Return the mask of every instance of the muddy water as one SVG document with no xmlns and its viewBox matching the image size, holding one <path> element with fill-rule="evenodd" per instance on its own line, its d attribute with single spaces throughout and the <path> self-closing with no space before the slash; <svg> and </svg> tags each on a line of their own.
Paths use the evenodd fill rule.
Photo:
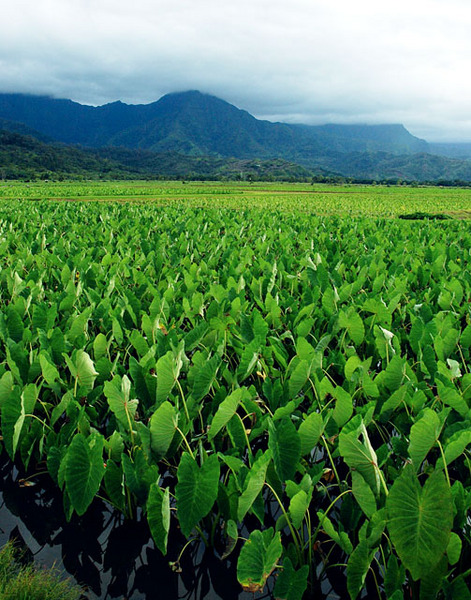
<svg viewBox="0 0 471 600">
<path fill-rule="evenodd" d="M 74 516 L 69 524 L 65 519 L 61 496 L 46 474 L 33 478 L 34 485 L 25 487 L 18 472 L 3 455 L 0 459 L 0 545 L 15 537 L 30 556 L 47 567 L 55 564 L 67 574 L 71 575 L 88 590 L 84 596 L 88 600 L 106 600 L 116 598 L 123 600 L 192 599 L 250 600 L 254 596 L 242 592 L 237 582 L 235 560 L 220 561 L 212 551 L 205 552 L 202 545 L 191 545 L 184 553 L 180 564 L 181 572 L 176 574 L 169 566 L 169 561 L 175 561 L 186 541 L 177 533 L 169 541 L 169 556 L 164 558 L 154 546 L 145 519 L 140 515 L 133 521 L 126 520 L 97 499 L 83 517 Z M 260 598 L 271 598 L 270 588 Z"/>
<path fill-rule="evenodd" d="M 62 496 L 47 473 L 36 475 L 30 481 L 33 485 L 23 483 L 24 475 L 19 473 L 3 452 L 0 458 L 0 546 L 13 537 L 37 563 L 47 566 L 56 565 L 66 575 L 70 575 L 86 589 L 83 600 L 178 600 L 273 600 L 274 578 L 270 578 L 264 593 L 253 595 L 242 591 L 237 581 L 236 572 L 237 550 L 227 559 L 222 562 L 212 550 L 205 552 L 203 544 L 191 543 L 182 555 L 177 573 L 170 567 L 169 562 L 176 561 L 187 540 L 175 529 L 169 539 L 168 556 L 164 557 L 154 545 L 145 519 L 140 513 L 134 520 L 126 520 L 103 501 L 96 499 L 83 517 L 74 516 L 70 522 L 66 521 L 62 504 Z M 337 600 L 346 596 L 339 578 L 335 576 L 334 581 L 324 581 L 313 595 L 320 600 Z"/>
</svg>

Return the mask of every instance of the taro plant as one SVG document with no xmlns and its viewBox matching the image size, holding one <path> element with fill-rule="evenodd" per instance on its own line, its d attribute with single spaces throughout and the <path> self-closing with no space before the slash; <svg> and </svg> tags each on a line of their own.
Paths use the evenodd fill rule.
<svg viewBox="0 0 471 600">
<path fill-rule="evenodd" d="M 0 274 L 0 401 L 2 444 L 9 457 L 34 473 L 46 470 L 62 492 L 65 515 L 84 515 L 98 497 L 131 520 L 144 513 L 156 547 L 166 556 L 171 536 L 182 536 L 180 557 L 171 557 L 177 569 L 187 547 L 201 543 L 223 560 L 236 559 L 238 581 L 248 592 L 271 588 L 276 597 L 293 600 L 323 595 L 330 585 L 341 597 L 416 598 L 466 598 L 469 593 L 470 419 L 471 279 L 467 257 L 471 246 L 466 223 L 314 216 L 305 199 L 274 212 L 266 202 L 234 210 L 222 208 L 214 190 L 183 206 L 172 186 L 167 204 L 6 202 L 0 208 L 2 260 Z"/>
</svg>

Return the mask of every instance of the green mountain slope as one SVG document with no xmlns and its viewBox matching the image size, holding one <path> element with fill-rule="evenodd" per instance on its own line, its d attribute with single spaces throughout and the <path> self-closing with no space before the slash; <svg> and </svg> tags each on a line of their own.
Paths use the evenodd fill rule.
<svg viewBox="0 0 471 600">
<path fill-rule="evenodd" d="M 45 143 L 31 136 L 4 130 L 0 130 L 0 179 L 14 179 L 47 178 L 53 175 L 57 177 L 75 177 L 105 175 L 109 177 L 129 177 L 133 175 L 132 170 L 116 162 L 70 146 Z"/>
<path fill-rule="evenodd" d="M 45 143 L 32 137 L 9 131 L 0 130 L 0 179 L 75 178 L 137 179 L 142 178 L 252 179 L 273 180 L 308 180 L 313 174 L 304 167 L 279 159 L 273 159 L 264 161 L 229 158 L 194 156 L 187 156 L 172 152 L 156 154 L 150 151 L 134 150 L 122 148 L 110 148 L 99 150 L 87 150 L 62 144 Z"/>
<path fill-rule="evenodd" d="M 382 152 L 368 152 L 364 153 L 351 153 L 338 158 L 334 161 L 324 163 L 324 168 L 335 170 L 345 176 L 375 180 L 386 180 L 386 179 L 422 182 L 443 180 L 452 181 L 471 181 L 471 161 L 448 158 L 424 153 L 397 156 Z"/>
</svg>

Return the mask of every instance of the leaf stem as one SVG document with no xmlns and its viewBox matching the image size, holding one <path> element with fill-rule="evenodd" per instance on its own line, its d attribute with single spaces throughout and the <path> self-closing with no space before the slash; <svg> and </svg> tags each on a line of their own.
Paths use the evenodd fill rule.
<svg viewBox="0 0 471 600">
<path fill-rule="evenodd" d="M 51 431 L 53 431 L 53 429 L 46 423 L 36 415 L 28 413 L 24 415 L 24 418 L 29 417 L 33 418 L 39 421 L 43 426 L 43 427 L 47 428 Z"/>
<path fill-rule="evenodd" d="M 376 470 L 380 479 L 382 486 L 386 496 L 390 495 L 389 494 L 389 491 L 387 487 L 387 485 L 381 470 L 377 464 L 375 463 L 374 462 L 374 467 Z"/>
<path fill-rule="evenodd" d="M 265 481 L 265 485 L 270 489 L 278 503 L 286 520 L 296 547 L 299 563 L 301 564 L 303 563 L 302 556 L 302 548 L 301 541 L 299 533 L 294 529 L 290 519 L 279 497 L 276 492 L 273 488 L 269 483 Z"/>
<path fill-rule="evenodd" d="M 191 422 L 187 405 L 183 390 L 179 381 L 177 377 L 176 382 L 177 386 L 179 390 L 182 400 L 184 408 L 185 415 L 190 425 L 191 425 Z"/>
<path fill-rule="evenodd" d="M 180 434 L 185 445 L 191 457 L 194 459 L 194 455 L 193 453 L 186 437 L 179 427 L 176 427 L 176 429 Z"/>
<path fill-rule="evenodd" d="M 353 493 L 351 489 L 348 489 L 337 496 L 331 503 L 325 512 L 320 520 L 318 525 L 312 537 L 315 539 L 317 538 L 317 535 L 322 525 L 325 518 L 340 498 L 349 493 Z"/>
<path fill-rule="evenodd" d="M 437 440 L 438 445 L 440 450 L 443 462 L 444 468 L 445 473 L 447 481 L 449 487 L 451 487 L 451 484 L 447 467 L 447 465 L 444 452 L 443 447 L 439 440 Z"/>
<path fill-rule="evenodd" d="M 334 463 L 332 456 L 328 447 L 328 445 L 327 441 L 323 435 L 322 434 L 321 438 L 324 444 L 324 446 L 326 450 L 329 457 L 332 468 L 333 471 L 337 481 L 337 483 L 340 487 L 341 482 Z"/>
<path fill-rule="evenodd" d="M 235 415 L 236 414 L 240 421 L 243 429 L 246 441 L 246 443 L 250 457 L 253 458 L 253 454 L 252 451 L 250 444 L 245 426 L 242 419 L 238 413 L 236 411 Z"/>
<path fill-rule="evenodd" d="M 201 528 L 199 526 L 195 526 L 195 529 L 198 533 L 206 548 L 210 547 L 209 546 L 209 543 Z"/>
</svg>

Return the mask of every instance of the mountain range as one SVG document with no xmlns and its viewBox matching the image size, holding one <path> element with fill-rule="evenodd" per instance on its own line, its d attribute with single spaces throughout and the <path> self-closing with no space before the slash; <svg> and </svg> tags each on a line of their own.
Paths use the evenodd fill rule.
<svg viewBox="0 0 471 600">
<path fill-rule="evenodd" d="M 0 94 L 0 128 L 19 135 L 29 135 L 45 144 L 53 145 L 58 143 L 72 145 L 88 152 L 94 151 L 96 160 L 105 159 L 112 162 L 113 169 L 118 163 L 132 173 L 158 171 L 158 157 L 168 166 L 168 156 L 181 157 L 182 164 L 196 166 L 188 159 L 207 157 L 221 166 L 220 159 L 251 161 L 271 161 L 279 159 L 300 165 L 299 173 L 329 173 L 355 177 L 414 179 L 471 179 L 471 162 L 465 160 L 471 153 L 471 147 L 432 145 L 412 135 L 402 124 L 373 125 L 345 125 L 331 124 L 316 126 L 275 123 L 258 119 L 223 100 L 197 91 L 168 94 L 152 104 L 130 105 L 118 101 L 98 107 L 83 105 L 76 102 L 42 96 L 15 94 Z M 433 152 L 449 157 L 432 157 Z"/>
</svg>

